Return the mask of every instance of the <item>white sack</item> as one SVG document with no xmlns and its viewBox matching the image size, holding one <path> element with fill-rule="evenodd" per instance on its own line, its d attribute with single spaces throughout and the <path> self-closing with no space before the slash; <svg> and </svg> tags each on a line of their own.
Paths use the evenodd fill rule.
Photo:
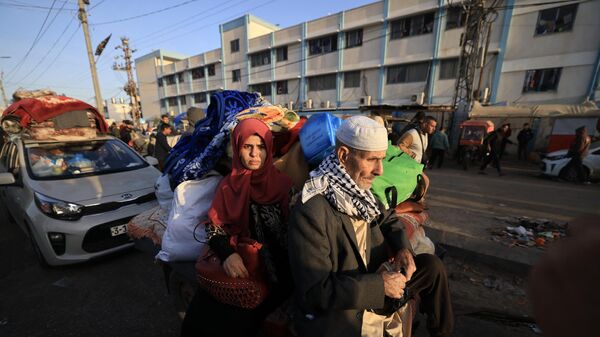
<svg viewBox="0 0 600 337">
<path fill-rule="evenodd" d="M 173 199 L 174 192 L 171 189 L 168 175 L 164 174 L 159 177 L 155 183 L 154 187 L 155 189 L 155 193 L 158 202 L 160 206 L 165 212 L 165 213 L 169 213 Z"/>
</svg>

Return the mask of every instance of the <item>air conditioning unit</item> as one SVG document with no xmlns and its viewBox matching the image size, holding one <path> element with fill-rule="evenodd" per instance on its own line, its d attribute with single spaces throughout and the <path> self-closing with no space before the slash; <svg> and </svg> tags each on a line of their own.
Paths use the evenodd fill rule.
<svg viewBox="0 0 600 337">
<path fill-rule="evenodd" d="M 323 101 L 325 102 L 321 102 L 320 106 L 322 107 L 320 108 L 330 108 L 330 101 Z"/>
<path fill-rule="evenodd" d="M 420 92 L 422 93 L 415 94 L 411 96 L 411 101 L 414 102 L 419 105 L 423 105 L 425 97 L 425 93 L 424 92 Z"/>
<path fill-rule="evenodd" d="M 359 103 L 360 105 L 364 105 L 368 106 L 371 105 L 372 100 L 372 96 L 364 96 L 360 98 Z"/>
<path fill-rule="evenodd" d="M 312 109 L 313 107 L 313 103 L 312 99 L 308 99 L 304 102 L 303 107 L 307 109 Z"/>
</svg>

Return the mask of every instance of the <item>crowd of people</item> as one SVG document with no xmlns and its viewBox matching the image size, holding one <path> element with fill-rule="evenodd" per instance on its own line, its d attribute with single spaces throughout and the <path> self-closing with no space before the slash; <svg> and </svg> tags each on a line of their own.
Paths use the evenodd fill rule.
<svg viewBox="0 0 600 337">
<path fill-rule="evenodd" d="M 373 180 L 383 174 L 383 163 L 388 145 L 388 132 L 383 125 L 367 117 L 355 116 L 345 120 L 337 131 L 335 151 L 321 162 L 312 172 L 302 191 L 295 191 L 291 179 L 273 166 L 273 136 L 267 125 L 256 119 L 244 119 L 234 129 L 232 135 L 232 171 L 220 182 L 208 213 L 207 234 L 208 244 L 223 263 L 223 269 L 231 278 L 249 278 L 250 274 L 245 262 L 231 245 L 232 239 L 250 238 L 262 243 L 261 256 L 265 265 L 269 289 L 267 298 L 257 307 L 249 309 L 223 303 L 202 289 L 198 289 L 187 311 L 182 327 L 182 336 L 255 336 L 266 316 L 293 297 L 294 327 L 298 336 L 376 336 L 397 335 L 401 324 L 396 313 L 406 302 L 406 298 L 420 298 L 421 308 L 428 316 L 427 325 L 431 336 L 452 336 L 453 316 L 447 277 L 443 264 L 437 256 L 430 254 L 414 255 L 402 223 L 388 213 L 370 191 Z M 435 127 L 435 119 L 428 119 L 428 128 L 418 132 L 431 133 Z M 424 147 L 416 146 L 410 156 L 422 156 Z"/>
<path fill-rule="evenodd" d="M 437 255 L 426 253 L 415 254 L 403 223 L 374 196 L 371 190 L 374 179 L 383 174 L 383 165 L 390 142 L 417 162 L 430 169 L 441 167 L 450 147 L 445 128 L 437 129 L 437 118 L 420 114 L 403 130 L 389 134 L 384 120 L 376 117 L 355 116 L 345 119 L 335 133 L 335 149 L 314 168 L 300 190 L 295 189 L 292 179 L 274 167 L 274 137 L 269 126 L 259 119 L 249 118 L 239 121 L 231 133 L 231 168 L 218 185 L 204 224 L 206 243 L 219 262 L 227 278 L 256 280 L 257 269 L 238 249 L 237 243 L 249 241 L 259 243 L 260 274 L 268 289 L 257 306 L 246 307 L 226 301 L 200 286 L 187 309 L 181 332 L 182 336 L 256 336 L 267 317 L 274 311 L 283 307 L 293 312 L 291 325 L 297 336 L 401 336 L 402 326 L 412 322 L 402 322 L 401 310 L 412 300 L 418 299 L 419 308 L 427 317 L 427 328 L 431 336 L 452 336 L 454 320 L 447 274 L 443 263 Z M 480 173 L 491 163 L 502 176 L 500 159 L 512 132 L 509 124 L 505 124 L 485 136 L 482 149 L 485 153 Z M 153 152 L 162 171 L 169 149 L 166 139 L 172 129 L 167 116 L 158 128 Z M 576 170 L 581 170 L 581 162 L 591 142 L 584 127 L 578 130 L 577 137 L 570 151 L 571 163 Z M 526 123 L 517 136 L 519 146 L 518 158 L 526 158 L 533 133 Z M 424 172 L 425 188 L 430 184 Z"/>
</svg>

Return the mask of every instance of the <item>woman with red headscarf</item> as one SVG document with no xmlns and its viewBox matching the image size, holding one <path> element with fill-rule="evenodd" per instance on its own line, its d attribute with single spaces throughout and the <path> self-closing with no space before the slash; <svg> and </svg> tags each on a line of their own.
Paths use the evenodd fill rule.
<svg viewBox="0 0 600 337">
<path fill-rule="evenodd" d="M 223 268 L 230 277 L 245 278 L 249 276 L 241 257 L 230 245 L 231 236 L 252 238 L 264 245 L 260 253 L 266 268 L 269 285 L 269 295 L 261 305 L 254 309 L 246 309 L 221 303 L 202 290 L 198 290 L 188 309 L 182 328 L 182 336 L 255 336 L 261 323 L 267 315 L 281 304 L 291 294 L 292 286 L 287 253 L 287 220 L 291 204 L 292 186 L 291 179 L 277 170 L 273 165 L 272 154 L 273 141 L 271 132 L 266 124 L 256 119 L 247 119 L 240 122 L 233 131 L 232 138 L 233 162 L 231 173 L 223 179 L 219 185 L 208 213 L 209 221 L 206 228 L 209 246 L 223 262 Z"/>
</svg>

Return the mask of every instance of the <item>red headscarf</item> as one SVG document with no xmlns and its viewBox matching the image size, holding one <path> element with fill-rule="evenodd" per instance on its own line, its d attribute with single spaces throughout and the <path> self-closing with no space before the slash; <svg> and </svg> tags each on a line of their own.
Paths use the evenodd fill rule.
<svg viewBox="0 0 600 337">
<path fill-rule="evenodd" d="M 288 215 L 289 193 L 293 185 L 291 179 L 277 170 L 273 165 L 273 160 L 272 156 L 273 146 L 272 134 L 268 126 L 258 119 L 245 119 L 239 123 L 233 131 L 232 138 L 233 162 L 232 172 L 221 181 L 218 187 L 210 209 L 208 213 L 209 220 L 215 225 L 223 226 L 229 234 L 245 236 L 249 236 L 250 212 L 250 201 L 264 205 L 279 203 L 283 216 L 282 220 L 286 220 Z M 239 155 L 240 149 L 248 137 L 256 134 L 263 140 L 267 154 L 266 159 L 261 168 L 257 170 L 249 170 L 242 165 Z"/>
</svg>

